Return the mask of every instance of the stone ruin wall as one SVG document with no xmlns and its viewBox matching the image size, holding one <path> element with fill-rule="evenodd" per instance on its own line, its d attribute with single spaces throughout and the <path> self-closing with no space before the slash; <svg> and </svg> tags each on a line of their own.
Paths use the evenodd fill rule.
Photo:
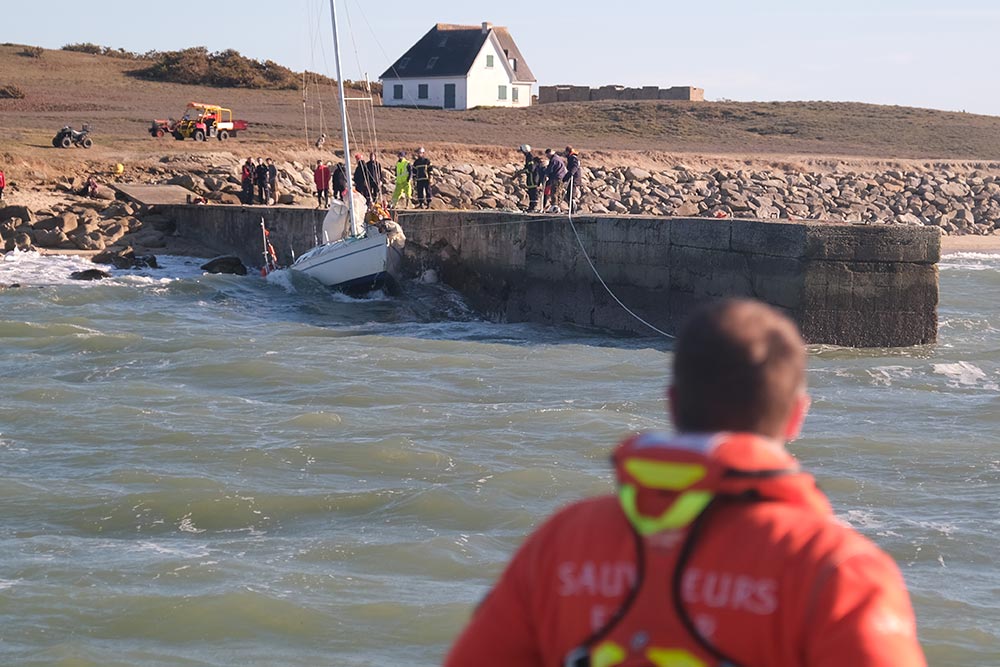
<svg viewBox="0 0 1000 667">
<path fill-rule="evenodd" d="M 607 85 L 596 88 L 586 86 L 556 85 L 554 86 L 539 86 L 538 103 L 599 101 L 606 100 L 663 100 L 704 101 L 704 89 L 688 86 L 676 86 L 668 88 L 660 88 L 656 86 L 645 86 L 638 88 L 630 88 L 618 85 Z"/>
</svg>

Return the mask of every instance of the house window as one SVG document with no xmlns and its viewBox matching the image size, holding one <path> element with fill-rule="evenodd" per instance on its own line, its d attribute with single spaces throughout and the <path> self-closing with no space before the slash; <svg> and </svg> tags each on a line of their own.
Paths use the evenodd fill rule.
<svg viewBox="0 0 1000 667">
<path fill-rule="evenodd" d="M 511 98 L 513 103 L 519 103 L 519 89 L 515 86 L 511 88 Z"/>
<path fill-rule="evenodd" d="M 498 88 L 498 100 L 507 100 L 507 85 L 500 85 Z"/>
<path fill-rule="evenodd" d="M 418 99 L 428 99 L 428 84 L 418 84 Z"/>
<path fill-rule="evenodd" d="M 517 70 L 517 60 L 514 58 L 510 58 L 509 61 L 510 66 L 512 70 L 512 71 L 516 72 Z"/>
<path fill-rule="evenodd" d="M 403 97 L 403 84 L 395 84 L 393 87 L 393 99 L 397 100 L 401 100 Z"/>
<path fill-rule="evenodd" d="M 403 57 L 399 62 L 399 69 L 406 69 L 410 61 L 410 57 Z"/>
<path fill-rule="evenodd" d="M 427 69 L 431 69 L 435 66 L 439 59 L 437 56 L 430 58 L 427 64 Z"/>
<path fill-rule="evenodd" d="M 492 55 L 487 55 L 486 58 L 486 67 L 489 68 L 493 68 L 494 66 L 494 56 Z"/>
</svg>

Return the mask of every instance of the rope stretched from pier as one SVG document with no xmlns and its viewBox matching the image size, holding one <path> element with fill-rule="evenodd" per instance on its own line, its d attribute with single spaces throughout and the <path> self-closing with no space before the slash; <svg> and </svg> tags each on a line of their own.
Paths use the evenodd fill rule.
<svg viewBox="0 0 1000 667">
<path fill-rule="evenodd" d="M 641 317 L 628 307 L 613 291 L 606 283 L 587 252 L 573 220 L 573 202 L 571 196 L 568 214 L 566 216 L 582 253 L 594 274 L 602 286 L 615 302 L 627 313 L 639 322 L 653 331 L 669 339 L 673 339 L 677 337 L 658 328 Z M 522 219 L 490 223 L 478 223 L 476 227 L 495 226 L 503 226 L 525 223 Z M 531 223 L 564 220 L 561 215 L 559 216 L 531 217 Z M 450 225 L 421 230 L 425 232 L 435 232 L 459 229 L 464 225 Z M 572 196 L 573 186 L 570 182 L 570 192 Z"/>
<path fill-rule="evenodd" d="M 676 337 L 658 328 L 641 317 L 624 304 L 621 300 L 611 289 L 606 283 L 587 252 L 573 220 L 573 206 L 574 202 L 573 193 L 573 182 L 570 180 L 569 189 L 569 206 L 567 218 L 583 255 L 587 261 L 594 274 L 607 292 L 618 304 L 621 308 L 639 322 L 655 332 L 669 339 L 675 339 Z"/>
</svg>

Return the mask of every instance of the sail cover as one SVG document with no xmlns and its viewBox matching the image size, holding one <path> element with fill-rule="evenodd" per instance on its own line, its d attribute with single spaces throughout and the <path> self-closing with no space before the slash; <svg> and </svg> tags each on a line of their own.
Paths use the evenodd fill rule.
<svg viewBox="0 0 1000 667">
<path fill-rule="evenodd" d="M 323 242 L 334 242 L 358 233 L 363 227 L 364 215 L 367 208 L 366 202 L 363 196 L 356 192 L 352 191 L 354 199 L 354 213 L 355 223 L 352 227 L 348 219 L 348 202 L 337 199 L 333 199 L 322 224 Z"/>
</svg>

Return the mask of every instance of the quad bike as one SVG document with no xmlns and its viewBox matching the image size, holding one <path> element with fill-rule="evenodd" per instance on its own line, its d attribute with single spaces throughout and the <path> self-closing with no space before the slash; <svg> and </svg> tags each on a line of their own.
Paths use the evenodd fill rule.
<svg viewBox="0 0 1000 667">
<path fill-rule="evenodd" d="M 55 147 L 69 148 L 74 145 L 89 148 L 93 145 L 93 141 L 90 137 L 90 125 L 84 124 L 79 131 L 73 130 L 71 126 L 65 126 L 58 132 L 52 140 L 52 145 Z"/>
</svg>

